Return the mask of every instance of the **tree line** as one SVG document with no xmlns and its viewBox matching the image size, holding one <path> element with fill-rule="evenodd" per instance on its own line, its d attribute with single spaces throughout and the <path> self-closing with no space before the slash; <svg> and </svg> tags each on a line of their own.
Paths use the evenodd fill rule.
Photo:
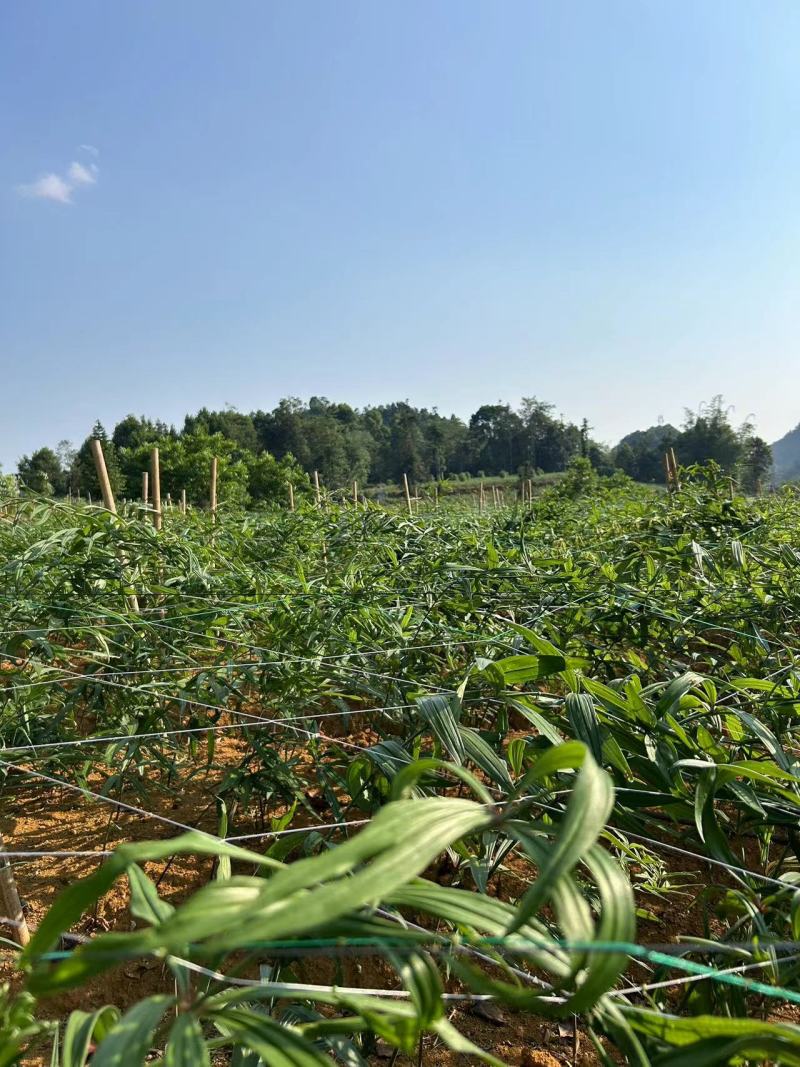
<svg viewBox="0 0 800 1067">
<path fill-rule="evenodd" d="M 98 421 L 79 448 L 64 440 L 55 449 L 45 445 L 19 461 L 18 474 L 22 487 L 41 494 L 99 493 L 89 442 L 93 436 L 102 441 L 115 494 L 138 496 L 152 446 L 159 446 L 162 490 L 175 496 L 183 489 L 198 504 L 207 499 L 211 456 L 218 456 L 220 498 L 242 504 L 285 497 L 287 482 L 301 495 L 310 491 L 309 475 L 316 470 L 327 488 L 399 482 L 405 472 L 412 482 L 510 475 L 525 477 L 564 470 L 579 456 L 601 475 L 621 470 L 640 482 L 664 482 L 664 448 L 674 447 L 682 465 L 714 459 L 725 470 L 738 475 L 749 492 L 758 490 L 768 476 L 772 461 L 768 445 L 755 435 L 749 423 L 735 429 L 720 398 L 687 415 L 682 431 L 666 424 L 630 434 L 613 449 L 594 441 L 586 418 L 578 425 L 556 414 L 554 406 L 535 398 L 524 398 L 517 409 L 502 403 L 481 405 L 467 421 L 403 401 L 361 409 L 314 396 L 306 403 L 288 397 L 270 411 L 207 410 L 187 415 L 180 429 L 142 416 L 128 415 L 108 433 Z"/>
</svg>

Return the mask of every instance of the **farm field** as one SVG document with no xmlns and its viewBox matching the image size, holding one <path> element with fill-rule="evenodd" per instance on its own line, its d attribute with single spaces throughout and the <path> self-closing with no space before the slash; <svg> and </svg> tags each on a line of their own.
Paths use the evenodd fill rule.
<svg viewBox="0 0 800 1067">
<path fill-rule="evenodd" d="M 729 479 L 697 467 L 671 495 L 612 479 L 586 485 L 564 478 L 531 501 L 485 507 L 423 501 L 419 512 L 346 502 L 248 513 L 167 510 L 159 532 L 139 506 L 115 516 L 101 509 L 17 498 L 0 504 L 0 829 L 32 939 L 20 949 L 20 926 L 4 926 L 0 1064 L 182 1064 L 280 1065 L 419 1063 L 709 1065 L 748 1061 L 800 1064 L 800 769 L 800 500 L 791 488 L 758 500 L 732 494 Z"/>
</svg>

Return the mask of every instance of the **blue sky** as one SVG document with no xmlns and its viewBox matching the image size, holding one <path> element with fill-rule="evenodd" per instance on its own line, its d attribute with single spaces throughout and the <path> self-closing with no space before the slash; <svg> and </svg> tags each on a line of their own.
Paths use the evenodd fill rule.
<svg viewBox="0 0 800 1067">
<path fill-rule="evenodd" d="M 800 421 L 798 259 L 800 247 L 800 6 L 792 2 L 444 1 L 429 3 L 166 0 L 38 0 L 3 6 L 0 19 L 0 364 L 5 396 L 0 434 L 0 461 L 10 470 L 21 453 L 65 437 L 80 441 L 98 416 L 109 426 L 130 410 L 175 421 L 200 406 L 272 407 L 281 396 L 318 394 L 362 405 L 402 398 L 466 416 L 481 402 L 538 395 L 575 420 L 586 416 L 604 441 L 684 411 L 719 392 L 771 440 Z"/>
</svg>

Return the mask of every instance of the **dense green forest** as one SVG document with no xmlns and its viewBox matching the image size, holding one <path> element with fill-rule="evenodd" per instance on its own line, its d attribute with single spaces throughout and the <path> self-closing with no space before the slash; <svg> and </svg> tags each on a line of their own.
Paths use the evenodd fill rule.
<svg viewBox="0 0 800 1067">
<path fill-rule="evenodd" d="M 602 475 L 620 470 L 639 482 L 662 483 L 664 449 L 674 447 L 681 465 L 714 460 L 749 492 L 759 492 L 769 481 L 773 461 L 769 445 L 755 434 L 750 422 L 735 428 L 720 396 L 686 415 L 682 430 L 667 424 L 629 434 L 613 449 L 594 441 L 587 419 L 578 425 L 556 414 L 553 404 L 526 397 L 517 409 L 502 403 L 482 405 L 467 421 L 403 401 L 361 409 L 313 396 L 307 404 L 295 398 L 283 399 L 272 411 L 207 410 L 187 415 L 181 428 L 129 414 L 108 433 L 99 421 L 79 448 L 64 440 L 55 449 L 45 445 L 19 461 L 18 472 L 21 487 L 41 494 L 96 493 L 98 489 L 89 447 L 90 437 L 102 439 L 115 492 L 138 496 L 152 445 L 160 447 L 163 492 L 175 495 L 185 488 L 190 499 L 201 503 L 207 494 L 209 461 L 214 454 L 219 458 L 220 496 L 236 504 L 282 497 L 288 481 L 301 493 L 308 490 L 308 475 L 317 470 L 324 486 L 334 489 L 357 481 L 360 486 L 399 482 L 405 472 L 413 482 L 477 477 L 521 476 L 563 471 L 579 456 Z"/>
<path fill-rule="evenodd" d="M 774 475 L 776 482 L 795 481 L 800 480 L 800 424 L 799 424 L 772 445 L 774 463 Z"/>
</svg>

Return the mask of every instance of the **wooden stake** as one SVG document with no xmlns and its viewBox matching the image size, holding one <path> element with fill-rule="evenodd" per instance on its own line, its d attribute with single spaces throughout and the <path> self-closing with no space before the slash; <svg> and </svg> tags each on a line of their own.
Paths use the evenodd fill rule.
<svg viewBox="0 0 800 1067">
<path fill-rule="evenodd" d="M 358 487 L 357 482 L 355 479 L 353 482 L 353 502 L 356 507 L 358 504 Z"/>
<path fill-rule="evenodd" d="M 533 499 L 533 484 L 532 479 L 528 479 L 527 483 L 528 489 L 528 502 L 531 506 Z"/>
<path fill-rule="evenodd" d="M 482 480 L 480 484 L 479 497 L 479 509 L 481 512 L 484 510 L 485 502 L 485 495 L 484 484 Z"/>
<path fill-rule="evenodd" d="M 290 511 L 295 512 L 295 506 L 293 486 L 291 482 L 287 482 L 288 493 L 289 499 L 289 503 Z"/>
<path fill-rule="evenodd" d="M 24 915 L 19 896 L 12 867 L 4 853 L 4 848 L 2 836 L 0 836 L 0 907 L 3 913 L 3 918 L 10 919 L 14 925 L 11 928 L 11 937 L 19 946 L 24 947 L 29 943 L 30 937 L 28 926 Z"/>
<path fill-rule="evenodd" d="M 90 445 L 103 497 L 104 507 L 113 514 L 118 514 L 106 466 L 101 443 L 98 439 L 92 438 Z M 139 613 L 138 599 L 135 594 L 128 597 L 128 602 L 132 611 Z M 127 569 L 127 561 L 123 555 L 121 561 L 123 568 Z M 91 505 L 91 494 L 89 494 L 89 502 Z"/>
<path fill-rule="evenodd" d="M 439 494 L 438 485 L 434 485 L 434 506 L 437 511 L 439 507 Z"/>
<path fill-rule="evenodd" d="M 153 447 L 151 451 L 151 473 L 153 505 L 152 517 L 154 528 L 159 531 L 162 526 L 162 506 L 160 484 L 160 472 L 159 451 L 157 447 Z"/>
<path fill-rule="evenodd" d="M 101 489 L 104 505 L 107 510 L 116 515 L 117 511 L 110 480 L 108 475 L 101 442 L 95 438 L 91 438 L 90 447 Z M 91 494 L 89 494 L 89 502 L 91 505 Z"/>
<path fill-rule="evenodd" d="M 676 489 L 680 491 L 681 485 L 678 472 L 678 467 L 674 450 L 674 448 L 670 447 L 669 451 L 672 469 L 673 479 Z"/>
<path fill-rule="evenodd" d="M 217 488 L 218 460 L 216 456 L 212 458 L 211 465 L 210 488 L 210 509 L 213 522 L 216 522 L 217 504 Z"/>
<path fill-rule="evenodd" d="M 182 514 L 186 514 L 187 506 L 186 494 L 186 490 L 182 488 L 181 493 L 181 506 L 180 504 Z"/>
<path fill-rule="evenodd" d="M 413 514 L 412 504 L 407 474 L 404 471 L 403 476 L 403 481 L 405 497 L 409 515 L 412 516 Z"/>
<path fill-rule="evenodd" d="M 142 471 L 142 500 L 145 505 L 147 505 L 149 501 L 149 475 L 148 471 Z"/>
<path fill-rule="evenodd" d="M 314 470 L 313 474 L 315 493 L 315 499 L 318 507 L 321 503 L 321 493 L 320 484 L 318 470 Z"/>
</svg>

